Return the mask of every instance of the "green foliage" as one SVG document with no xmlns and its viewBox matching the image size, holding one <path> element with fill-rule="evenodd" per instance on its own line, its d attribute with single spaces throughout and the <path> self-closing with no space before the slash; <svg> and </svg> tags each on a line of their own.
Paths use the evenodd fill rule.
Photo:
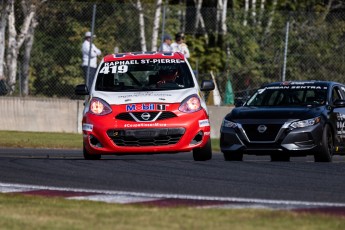
<svg viewBox="0 0 345 230">
<path fill-rule="evenodd" d="M 345 51 L 343 44 L 344 41 L 343 36 L 345 29 L 345 22 L 340 20 L 330 22 L 318 20 L 321 15 L 314 15 L 316 18 L 307 25 L 302 23 L 300 18 L 294 18 L 292 24 L 290 45 L 288 67 L 289 65 L 287 76 L 292 80 L 300 80 L 304 79 L 309 80 L 315 79 L 318 80 L 326 80 L 343 81 L 343 74 L 345 70 L 343 63 L 344 63 L 344 59 L 343 55 L 338 55 Z"/>
<path fill-rule="evenodd" d="M 279 1 L 274 12 L 272 2 L 266 4 L 266 10 L 255 18 L 242 10 L 243 2 L 232 2 L 233 10 L 228 9 L 227 22 L 227 35 L 222 35 L 215 30 L 216 25 L 215 8 L 202 9 L 206 31 L 194 27 L 195 8 L 187 8 L 184 4 L 168 5 L 166 9 L 166 15 L 164 31 L 172 35 L 179 31 L 185 32 L 187 43 L 191 53 L 189 61 L 193 69 L 197 70 L 199 75 L 209 75 L 211 71 L 215 74 L 219 85 L 223 86 L 228 79 L 232 80 L 232 85 L 236 94 L 246 90 L 255 88 L 265 82 L 276 81 L 282 78 L 286 32 L 286 22 L 290 23 L 286 68 L 286 80 L 297 80 L 324 79 L 342 81 L 345 70 L 343 52 L 344 54 L 345 15 L 341 13 L 329 13 L 325 17 L 326 7 L 316 0 L 308 2 L 294 2 Z M 35 33 L 35 40 L 31 58 L 30 95 L 36 95 L 74 97 L 74 85 L 84 82 L 81 67 L 81 47 L 84 33 L 90 30 L 92 18 L 93 6 L 97 2 L 95 26 L 94 32 L 97 36 L 94 42 L 101 50 L 103 55 L 113 53 L 116 46 L 120 52 L 141 51 L 138 12 L 133 3 L 128 4 L 96 1 L 85 2 L 71 1 L 66 8 L 66 0 L 57 2 L 46 2 L 38 12 L 38 19 L 39 23 Z M 153 23 L 155 8 L 150 4 L 143 4 L 145 25 L 145 31 L 147 50 L 152 50 L 151 41 Z M 277 10 L 296 10 L 317 11 L 313 13 L 298 12 L 294 14 L 284 11 Z M 159 47 L 162 31 L 160 27 L 158 38 Z M 186 21 L 182 20 L 182 13 L 187 13 Z"/>
<path fill-rule="evenodd" d="M 198 72 L 203 73 L 209 73 L 210 71 L 217 72 L 218 72 L 224 68 L 225 60 L 225 52 L 219 47 L 213 46 L 215 47 L 209 46 L 207 44 L 207 42 L 204 36 L 202 36 L 195 38 L 191 38 L 187 37 L 189 43 L 193 45 L 188 47 L 192 47 L 191 51 L 191 55 L 190 62 L 191 62 L 193 67 L 196 68 L 196 62 L 198 66 Z"/>
</svg>

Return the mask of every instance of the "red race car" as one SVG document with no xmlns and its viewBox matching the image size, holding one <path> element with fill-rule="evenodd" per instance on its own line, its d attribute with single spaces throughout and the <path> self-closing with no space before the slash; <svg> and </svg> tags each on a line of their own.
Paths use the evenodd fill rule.
<svg viewBox="0 0 345 230">
<path fill-rule="evenodd" d="M 76 86 L 75 91 L 77 95 L 88 95 L 85 105 L 82 122 L 84 158 L 89 160 L 100 159 L 101 155 L 110 154 L 116 155 L 185 152 L 193 151 L 193 158 L 197 161 L 204 161 L 212 158 L 209 117 L 205 102 L 200 91 L 209 91 L 214 89 L 214 83 L 210 80 L 203 80 L 200 87 L 186 58 L 181 53 L 161 52 L 134 52 L 132 53 L 119 53 L 105 56 L 99 65 L 92 86 L 88 88 L 85 84 Z"/>
</svg>

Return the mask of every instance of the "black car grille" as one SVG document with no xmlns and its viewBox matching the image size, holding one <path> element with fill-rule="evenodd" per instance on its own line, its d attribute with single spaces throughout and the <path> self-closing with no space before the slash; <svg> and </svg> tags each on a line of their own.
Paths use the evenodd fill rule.
<svg viewBox="0 0 345 230">
<path fill-rule="evenodd" d="M 155 119 L 155 121 L 158 120 L 162 120 L 177 117 L 177 115 L 172 112 L 168 111 L 164 111 L 164 112 L 138 112 L 126 113 L 122 113 L 118 114 L 115 118 L 120 120 L 133 121 L 137 121 L 132 117 L 134 116 L 137 120 L 138 121 L 151 121 Z M 145 113 L 146 115 L 149 114 L 149 119 L 146 120 L 141 116 Z M 160 115 L 157 117 L 158 113 Z"/>
<path fill-rule="evenodd" d="M 138 129 L 116 130 L 108 130 L 107 133 L 108 135 L 116 145 L 121 146 L 139 147 L 144 146 L 160 146 L 176 144 L 181 138 L 185 132 L 185 128 L 157 128 L 155 129 Z"/>
<path fill-rule="evenodd" d="M 266 124 L 264 125 L 268 128 L 263 132 L 261 134 L 258 130 L 259 125 L 262 125 L 260 124 L 246 124 L 242 126 L 245 131 L 247 136 L 250 141 L 274 141 L 276 138 L 278 133 L 282 126 L 282 124 Z"/>
</svg>

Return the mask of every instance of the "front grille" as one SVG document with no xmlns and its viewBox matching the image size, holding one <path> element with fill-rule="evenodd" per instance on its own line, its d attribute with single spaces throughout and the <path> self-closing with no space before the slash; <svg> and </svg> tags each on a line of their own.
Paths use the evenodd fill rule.
<svg viewBox="0 0 345 230">
<path fill-rule="evenodd" d="M 172 112 L 168 111 L 163 111 L 165 112 L 138 112 L 126 113 L 122 113 L 118 114 L 115 118 L 119 120 L 134 121 L 144 122 L 147 121 L 154 121 L 163 120 L 176 117 L 178 116 Z M 142 116 L 144 113 L 149 114 L 150 119 L 145 120 Z"/>
<path fill-rule="evenodd" d="M 156 129 L 138 129 L 116 130 L 108 130 L 107 133 L 108 135 L 116 145 L 121 146 L 137 147 L 146 146 L 160 146 L 176 144 L 181 138 L 185 132 L 185 128 L 158 128 Z"/>
<path fill-rule="evenodd" d="M 278 133 L 282 126 L 282 124 L 265 124 L 265 125 L 267 128 L 265 132 L 261 133 L 258 130 L 259 125 L 262 125 L 260 124 L 244 124 L 246 125 L 242 125 L 242 126 L 246 133 L 249 140 L 252 141 L 274 141 Z"/>
</svg>

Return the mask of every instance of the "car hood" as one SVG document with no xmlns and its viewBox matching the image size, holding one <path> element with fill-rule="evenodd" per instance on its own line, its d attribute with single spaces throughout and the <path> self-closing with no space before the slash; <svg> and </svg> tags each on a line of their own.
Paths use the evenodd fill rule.
<svg viewBox="0 0 345 230">
<path fill-rule="evenodd" d="M 320 107 L 288 107 L 284 108 L 280 107 L 250 107 L 245 106 L 241 107 L 236 107 L 225 117 L 229 120 L 234 120 L 232 121 L 247 119 L 287 119 L 285 120 L 294 119 L 308 119 L 314 117 L 320 116 L 322 112 L 325 108 L 324 106 Z"/>
<path fill-rule="evenodd" d="M 130 92 L 113 92 L 95 91 L 92 93 L 92 97 L 97 97 L 102 99 L 111 105 L 118 104 L 146 103 L 179 103 L 183 101 L 187 97 L 193 94 L 198 94 L 197 89 L 193 88 L 189 88 L 187 89 L 172 90 L 164 91 L 152 91 Z"/>
</svg>

